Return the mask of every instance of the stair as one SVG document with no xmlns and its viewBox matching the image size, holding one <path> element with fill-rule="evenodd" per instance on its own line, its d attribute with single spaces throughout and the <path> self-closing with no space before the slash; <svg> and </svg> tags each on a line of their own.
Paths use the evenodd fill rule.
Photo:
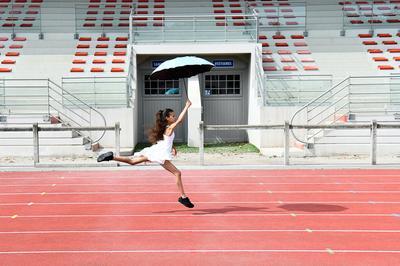
<svg viewBox="0 0 400 266">
<path fill-rule="evenodd" d="M 73 131 L 43 131 L 39 133 L 39 141 L 40 145 L 39 154 L 43 156 L 82 155 L 88 155 L 92 154 L 90 141 L 86 138 L 82 136 L 77 132 Z M 33 135 L 32 131 L 17 132 L 13 131 L 0 131 L 0 156 L 10 155 L 11 154 L 17 156 L 33 156 Z M 58 123 L 54 123 L 54 119 L 50 119 L 47 115 L 38 114 L 36 115 L 0 115 L 0 128 L 25 127 L 31 127 L 34 123 L 38 123 L 40 127 L 65 127 L 65 125 Z"/>
<path fill-rule="evenodd" d="M 371 142 L 370 129 L 327 129 L 329 130 L 324 130 L 314 138 L 314 143 L 312 153 L 319 156 L 351 154 L 357 154 L 368 155 L 371 150 Z M 400 133 L 398 129 L 377 129 L 377 149 L 378 155 L 392 155 L 395 153 L 400 154 Z M 351 119 L 346 123 L 351 124 L 367 124 L 374 120 L 375 120 L 379 123 L 383 123 L 388 124 L 396 122 L 400 122 L 397 115 L 392 114 L 384 115 L 370 115 L 365 114 L 361 115 L 354 115 L 350 116 Z"/>
</svg>

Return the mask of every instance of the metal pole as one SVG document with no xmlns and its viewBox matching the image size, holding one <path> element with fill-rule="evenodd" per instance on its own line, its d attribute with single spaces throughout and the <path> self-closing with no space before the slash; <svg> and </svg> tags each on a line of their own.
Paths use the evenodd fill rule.
<svg viewBox="0 0 400 266">
<path fill-rule="evenodd" d="M 34 159 L 34 164 L 35 166 L 38 162 L 39 164 L 39 132 L 38 123 L 34 123 L 33 126 L 33 137 Z"/>
<path fill-rule="evenodd" d="M 204 122 L 202 121 L 200 121 L 199 126 L 200 141 L 199 146 L 199 153 L 200 165 L 204 165 Z"/>
<path fill-rule="evenodd" d="M 40 28 L 39 33 L 39 39 L 43 39 L 44 35 L 43 37 L 42 24 L 42 6 L 40 6 L 39 13 L 39 18 L 40 22 L 39 27 Z"/>
<path fill-rule="evenodd" d="M 77 9 L 77 5 L 75 2 L 74 6 L 74 10 L 75 24 L 75 31 L 74 38 L 77 39 L 79 38 L 78 27 L 78 19 L 77 15 L 78 15 Z"/>
<path fill-rule="evenodd" d="M 287 121 L 285 121 L 284 128 L 284 165 L 289 165 L 289 128 L 290 130 L 289 122 Z"/>
<path fill-rule="evenodd" d="M 47 103 L 48 101 L 47 105 L 48 109 L 47 107 L 48 111 L 48 115 L 51 119 L 50 110 L 50 83 L 48 78 L 47 80 L 47 101 L 48 99 Z M 63 106 L 64 108 L 64 98 L 62 95 L 62 100 Z"/>
<path fill-rule="evenodd" d="M 115 155 L 118 156 L 120 155 L 120 124 L 121 123 L 117 122 L 115 124 Z"/>
<path fill-rule="evenodd" d="M 377 124 L 376 120 L 372 120 L 371 123 L 371 156 L 371 163 L 372 165 L 376 165 L 376 161 L 377 143 Z"/>
</svg>

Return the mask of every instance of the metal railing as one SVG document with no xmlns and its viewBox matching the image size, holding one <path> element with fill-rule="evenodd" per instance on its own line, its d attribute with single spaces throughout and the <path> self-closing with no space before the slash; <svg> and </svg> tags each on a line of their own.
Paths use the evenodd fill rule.
<svg viewBox="0 0 400 266">
<path fill-rule="evenodd" d="M 241 20 L 234 19 L 239 15 L 215 14 L 208 15 L 132 15 L 132 19 L 131 34 L 133 43 L 176 42 L 257 42 L 258 24 L 257 17 L 253 14 L 240 14 Z"/>
<path fill-rule="evenodd" d="M 273 4 L 273 6 L 263 6 L 264 2 L 247 2 L 247 8 L 255 13 L 258 18 L 259 22 L 259 26 L 261 30 L 271 31 L 292 30 L 301 30 L 307 33 L 307 2 L 303 1 L 290 2 L 290 6 L 281 6 L 282 3 L 278 1 L 272 1 L 268 4 Z M 275 10 L 275 12 L 265 12 L 266 8 L 267 9 Z M 289 8 L 292 12 L 287 12 Z"/>
<path fill-rule="evenodd" d="M 366 3 L 359 3 L 361 4 L 353 3 L 346 3 L 346 1 L 342 1 L 345 3 L 342 6 L 342 28 L 343 34 L 348 29 L 368 29 L 372 31 L 379 28 L 392 28 L 396 29 L 399 28 L 399 22 L 400 16 L 399 9 L 395 7 L 398 6 L 398 3 L 375 3 L 375 1 L 370 1 Z M 390 8 L 389 11 L 385 9 L 378 9 L 383 6 Z"/>
<path fill-rule="evenodd" d="M 96 113 L 106 127 L 106 122 L 105 118 L 100 112 L 88 105 L 72 93 L 64 89 L 49 79 L 3 79 L 1 83 L 3 84 L 3 101 L 0 107 L 0 114 L 25 116 L 26 115 L 46 115 L 57 120 L 61 123 L 68 126 L 78 127 L 91 126 L 93 113 Z M 77 132 L 84 136 L 88 136 L 93 143 L 98 142 L 104 136 L 105 131 L 98 137 L 94 138 L 90 132 Z"/>
<path fill-rule="evenodd" d="M 135 94 L 137 83 L 137 63 L 136 52 L 133 45 L 130 45 L 130 49 L 128 51 L 129 60 L 129 64 L 127 82 L 127 89 L 128 93 L 127 106 L 134 107 L 134 100 L 136 100 L 132 97 L 135 97 L 136 93 Z"/>
<path fill-rule="evenodd" d="M 30 33 L 38 33 L 42 36 L 42 12 L 40 7 L 36 8 L 30 8 L 26 7 L 22 4 L 16 3 L 3 3 L 3 7 L 1 9 L 3 13 L 0 18 L 0 25 L 2 25 L 2 32 L 6 32 L 11 33 L 13 37 L 19 32 Z"/>
<path fill-rule="evenodd" d="M 256 45 L 255 52 L 255 66 L 256 80 L 257 92 L 259 99 L 260 97 L 262 102 L 265 106 L 266 100 L 266 93 L 268 85 L 266 81 L 262 63 L 262 51 L 261 47 L 257 46 Z"/>
<path fill-rule="evenodd" d="M 113 127 L 40 127 L 37 123 L 32 125 L 32 127 L 6 127 L 4 128 L 0 127 L 0 132 L 20 132 L 33 131 L 33 140 L 32 147 L 33 145 L 34 163 L 35 165 L 40 162 L 40 152 L 39 154 L 40 146 L 40 141 L 39 143 L 40 136 L 39 132 L 44 132 L 49 131 L 54 132 L 67 131 L 88 132 L 99 131 L 104 132 L 113 130 L 115 133 L 115 154 L 118 156 L 120 153 L 120 125 L 118 121 Z"/>
<path fill-rule="evenodd" d="M 278 74 L 276 75 L 264 75 L 267 81 L 264 99 L 265 99 L 264 105 L 283 106 L 304 105 L 328 89 L 332 87 L 333 78 L 332 75 L 282 75 Z"/>
<path fill-rule="evenodd" d="M 302 107 L 294 113 L 290 121 L 292 123 L 301 115 L 305 115 L 307 125 L 322 125 L 333 124 L 347 120 L 354 120 L 355 116 L 373 118 L 381 122 L 388 122 L 385 117 L 396 113 L 400 113 L 400 75 L 392 75 L 390 76 L 360 76 L 348 77 L 335 85 Z M 303 143 L 308 144 L 313 143 L 313 138 L 320 135 L 322 129 L 315 129 L 313 130 L 308 130 L 304 139 L 298 137 L 294 131 L 292 132 L 295 139 Z M 365 120 L 358 120 L 358 122 L 365 122 Z"/>
<path fill-rule="evenodd" d="M 97 108 L 105 108 L 130 107 L 130 95 L 132 95 L 131 87 L 129 84 L 129 74 L 128 77 L 124 76 L 118 77 L 62 77 L 62 86 L 64 90 L 67 90 L 78 97 L 87 105 Z M 74 102 L 74 99 L 70 99 L 70 101 L 67 105 L 78 105 L 82 104 Z"/>
<path fill-rule="evenodd" d="M 87 33 L 96 32 L 104 34 L 108 32 L 126 32 L 129 28 L 129 17 L 131 13 L 132 8 L 136 7 L 134 3 L 111 3 L 115 8 L 109 8 L 105 7 L 110 3 L 92 3 L 99 8 L 89 8 L 91 3 L 84 4 L 78 3 L 74 5 L 75 19 L 75 32 L 77 36 L 80 33 Z M 98 12 L 92 14 L 90 12 Z"/>
<path fill-rule="evenodd" d="M 284 124 L 266 125 L 205 125 L 202 120 L 199 124 L 200 137 L 199 158 L 200 165 L 204 165 L 204 136 L 206 130 L 214 130 L 212 131 L 226 130 L 284 130 L 284 165 L 290 165 L 290 131 L 294 129 L 308 129 L 306 130 L 315 129 L 370 129 L 370 163 L 375 166 L 377 162 L 377 129 L 400 129 L 400 123 L 391 124 L 378 123 L 374 120 L 367 124 L 352 124 L 330 125 L 295 125 L 291 124 L 286 120 Z"/>
</svg>

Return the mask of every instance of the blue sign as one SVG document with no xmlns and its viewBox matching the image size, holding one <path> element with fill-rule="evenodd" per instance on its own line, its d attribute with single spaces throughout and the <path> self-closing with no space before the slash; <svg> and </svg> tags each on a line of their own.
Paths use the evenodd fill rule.
<svg viewBox="0 0 400 266">
<path fill-rule="evenodd" d="M 225 59 L 227 60 L 213 60 L 213 64 L 214 64 L 216 68 L 233 68 L 234 66 L 234 60 L 230 59 Z"/>
<path fill-rule="evenodd" d="M 158 66 L 164 62 L 163 60 L 155 60 L 153 61 L 152 62 L 152 68 L 154 68 L 154 69 L 158 67 Z"/>
</svg>

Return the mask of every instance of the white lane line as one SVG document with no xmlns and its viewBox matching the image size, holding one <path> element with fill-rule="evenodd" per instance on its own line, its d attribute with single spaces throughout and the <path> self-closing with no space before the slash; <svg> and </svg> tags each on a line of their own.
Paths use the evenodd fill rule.
<svg viewBox="0 0 400 266">
<path fill-rule="evenodd" d="M 327 230 L 295 229 L 250 229 L 246 230 L 238 229 L 155 229 L 153 230 L 68 230 L 40 231 L 5 231 L 0 232 L 0 234 L 64 234 L 73 233 L 77 234 L 82 233 L 108 233 L 112 234 L 117 233 L 186 233 L 190 232 L 195 233 L 202 233 L 206 232 L 211 233 L 228 233 L 232 232 L 237 233 L 251 233 L 266 232 L 270 233 L 277 232 L 284 232 L 307 233 L 315 232 L 328 233 L 383 233 L 385 234 L 400 233 L 400 230 L 356 230 L 349 229 Z"/>
<path fill-rule="evenodd" d="M 268 193 L 281 194 L 347 194 L 351 193 L 364 194 L 396 194 L 400 193 L 400 190 L 392 191 L 345 191 L 341 190 L 313 191 L 298 191 L 294 190 L 292 191 L 267 191 Z M 88 192 L 43 192 L 39 194 L 56 195 L 87 195 L 110 194 L 177 194 L 173 191 L 118 191 L 120 192 L 112 191 L 105 191 L 101 192 L 97 191 L 92 191 Z M 264 194 L 267 192 L 259 189 L 254 191 L 191 191 L 190 194 L 253 194 Z M 38 192 L 18 192 L 16 193 L 0 193 L 0 196 L 5 196 L 28 195 L 38 195 Z"/>
<path fill-rule="evenodd" d="M 185 185 L 337 185 L 341 186 L 348 185 L 400 185 L 400 182 L 387 182 L 389 183 L 379 182 L 367 183 L 363 182 L 361 183 L 357 182 L 341 183 L 333 182 L 335 183 L 326 182 L 328 183 L 320 183 L 306 182 L 302 183 L 286 182 L 276 182 L 270 183 L 262 182 L 264 183 L 252 182 L 185 182 Z M 82 183 L 84 184 L 76 183 L 66 183 L 62 184 L 57 184 L 57 186 L 168 186 L 176 186 L 176 183 L 121 183 L 117 184 L 97 183 Z M 41 185 L 33 184 L 10 184 L 4 185 L 0 184 L 0 187 L 43 187 L 52 186 L 52 182 L 47 184 L 39 184 Z"/>
<path fill-rule="evenodd" d="M 351 170 L 344 173 L 326 173 L 326 170 L 316 171 L 312 169 L 289 170 L 284 172 L 275 172 L 270 170 L 253 170 L 250 172 L 256 172 L 259 174 L 250 173 L 244 170 L 238 169 L 233 170 L 189 170 L 182 170 L 182 173 L 189 177 L 201 177 L 210 172 L 215 176 L 232 177 L 238 177 L 247 176 L 252 178 L 263 177 L 279 177 L 281 176 L 290 178 L 295 177 L 309 177 L 320 176 L 324 178 L 337 177 L 347 177 L 345 178 L 362 176 L 371 177 L 388 177 L 392 176 L 396 177 L 400 174 L 387 173 L 385 175 L 385 170 L 377 169 L 379 170 L 365 169 L 367 173 L 355 173 Z M 131 178 L 146 177 L 160 177 L 156 175 L 158 174 L 162 177 L 169 177 L 169 175 L 165 175 L 165 171 L 161 168 L 161 169 L 151 173 L 147 170 L 143 170 L 139 171 L 135 170 L 130 171 L 123 174 L 118 170 L 112 171 L 99 171 L 95 172 L 81 171 L 76 172 L 81 175 L 76 175 L 76 173 L 69 173 L 72 175 L 57 175 L 58 173 L 47 171 L 40 172 L 40 175 L 53 175 L 52 178 L 72 178 L 70 177 L 79 178 L 91 177 L 100 178 L 111 178 L 109 176 L 121 174 L 117 177 Z M 24 172 L 18 176 L 22 177 L 30 174 L 34 174 L 38 172 Z M 6 176 L 10 174 L 10 172 L 0 172 L 0 174 Z M 43 178 L 43 176 L 37 176 L 31 178 Z M 233 175 L 238 172 L 243 174 L 241 175 Z M 17 178 L 17 176 L 7 177 L 10 178 Z M 336 171 L 338 169 L 330 169 Z M 294 173 L 296 172 L 304 172 L 302 173 Z M 98 176 L 102 174 L 105 176 Z M 389 172 L 395 172 L 394 170 Z M 86 176 L 83 174 L 89 174 Z"/>
<path fill-rule="evenodd" d="M 325 250 L 330 254 L 334 254 L 334 251 L 332 249 L 328 248 Z"/>
<path fill-rule="evenodd" d="M 327 253 L 327 249 L 304 250 L 288 249 L 261 249 L 257 250 L 243 249 L 237 250 L 239 249 L 202 249 L 204 250 L 199 249 L 185 250 L 181 249 L 179 250 L 46 250 L 14 251 L 0 251 L 0 255 L 15 254 L 69 254 L 74 253 L 78 254 L 93 253 Z M 335 248 L 334 253 L 375 253 L 392 254 L 396 254 L 400 253 L 400 250 L 336 250 Z"/>
<path fill-rule="evenodd" d="M 306 178 L 315 177 L 323 179 L 330 178 L 358 178 L 362 177 L 367 178 L 376 178 L 378 179 L 390 177 L 399 177 L 400 179 L 400 174 L 376 174 L 372 175 L 354 174 L 352 173 L 340 175 L 326 175 L 318 173 L 312 173 L 304 175 L 285 175 L 275 174 L 267 175 L 251 176 L 245 173 L 241 176 L 227 175 L 220 175 L 213 171 L 209 172 L 213 174 L 212 178 L 242 178 L 246 177 L 251 178 Z M 155 176 L 137 175 L 137 172 L 133 172 L 131 176 L 111 176 L 114 174 L 111 173 L 107 176 L 94 176 L 98 173 L 96 173 L 91 176 L 79 176 L 57 177 L 52 176 L 34 177 L 0 177 L 0 179 L 13 180 L 17 180 L 24 179 L 28 180 L 47 179 L 86 179 L 124 179 L 155 178 L 170 179 L 172 176 Z M 210 173 L 206 172 L 202 175 L 193 175 L 187 174 L 183 171 L 183 175 L 187 178 L 203 178 Z"/>
<path fill-rule="evenodd" d="M 93 201 L 89 202 L 39 202 L 34 205 L 119 205 L 123 204 L 128 205 L 136 205 L 159 204 L 178 204 L 174 201 L 150 202 L 143 201 L 143 202 L 134 201 L 122 202 L 117 201 L 113 202 L 100 202 Z M 306 201 L 284 201 L 284 204 L 288 205 L 291 204 L 372 204 L 368 201 L 312 201 L 314 202 Z M 246 201 L 234 201 L 236 202 L 230 201 L 219 202 L 209 201 L 197 201 L 196 204 L 282 204 L 282 201 L 250 201 L 252 202 Z M 26 205 L 28 202 L 19 202 L 15 203 L 0 203 L 0 206 L 11 206 Z M 376 201 L 373 203 L 377 205 L 380 204 L 400 204 L 400 202 L 395 201 L 385 202 L 380 202 Z"/>
<path fill-rule="evenodd" d="M 90 214 L 52 215 L 19 215 L 18 217 L 19 219 L 28 218 L 66 218 L 99 217 L 161 217 L 208 217 L 212 216 L 219 217 L 253 217 L 260 216 L 258 217 L 286 216 L 290 215 L 294 217 L 301 216 L 322 217 L 326 216 L 327 217 L 365 217 L 393 217 L 393 214 L 346 214 L 326 213 L 322 214 L 308 213 L 302 214 L 274 213 L 262 214 L 258 213 L 254 214 L 243 213 L 235 214 L 212 214 L 199 211 L 198 212 L 194 211 L 193 213 L 187 214 L 112 214 Z M 8 218 L 11 216 L 0 216 L 0 218 Z"/>
</svg>

